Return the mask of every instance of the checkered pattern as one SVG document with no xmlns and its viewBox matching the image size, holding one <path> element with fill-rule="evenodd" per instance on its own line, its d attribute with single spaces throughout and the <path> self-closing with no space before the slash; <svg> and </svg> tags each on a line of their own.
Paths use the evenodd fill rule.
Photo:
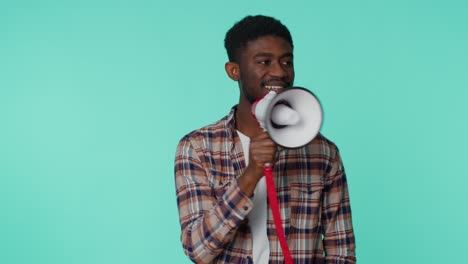
<svg viewBox="0 0 468 264">
<path fill-rule="evenodd" d="M 177 148 L 175 163 L 175 176 L 177 199 L 182 233 L 181 238 L 184 250 L 191 260 L 197 263 L 252 263 L 252 237 L 248 222 L 248 213 L 252 210 L 253 204 L 250 198 L 244 195 L 237 184 L 236 178 L 242 175 L 245 165 L 241 142 L 235 130 L 235 106 L 228 116 L 213 124 L 192 132 L 181 139 Z M 337 147 L 320 134 L 311 143 L 304 147 L 296 149 L 278 149 L 277 160 L 274 166 L 274 176 L 283 226 L 294 263 L 316 263 L 339 264 L 356 263 L 355 246 L 347 184 L 344 170 Z M 283 263 L 284 259 L 275 230 L 271 211 L 268 210 L 267 231 L 270 243 L 270 263 Z"/>
</svg>

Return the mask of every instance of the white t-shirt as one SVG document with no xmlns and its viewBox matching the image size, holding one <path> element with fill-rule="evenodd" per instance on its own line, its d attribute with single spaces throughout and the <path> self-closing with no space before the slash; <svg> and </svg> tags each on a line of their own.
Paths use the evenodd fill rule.
<svg viewBox="0 0 468 264">
<path fill-rule="evenodd" d="M 267 233 L 267 189 L 264 175 L 257 184 L 254 191 L 253 202 L 253 208 L 248 216 L 250 227 L 252 232 L 253 244 L 253 264 L 268 264 L 270 251 Z M 238 131 L 237 132 L 241 141 L 245 159 L 246 166 L 248 165 L 249 159 L 249 152 L 250 138 Z"/>
</svg>

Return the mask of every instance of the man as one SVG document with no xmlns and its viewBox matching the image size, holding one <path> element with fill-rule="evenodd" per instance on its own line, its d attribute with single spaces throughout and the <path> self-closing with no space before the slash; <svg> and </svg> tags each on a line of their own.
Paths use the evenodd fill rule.
<svg viewBox="0 0 468 264">
<path fill-rule="evenodd" d="M 293 42 L 289 31 L 281 22 L 271 17 L 259 16 L 248 16 L 234 25 L 226 34 L 225 43 L 229 60 L 224 66 L 228 76 L 239 84 L 240 92 L 239 102 L 226 117 L 210 125 L 192 132 L 181 139 L 177 149 L 175 164 L 175 175 L 177 198 L 182 233 L 181 238 L 184 251 L 193 262 L 201 263 L 283 263 L 284 257 L 276 234 L 271 211 L 267 205 L 263 166 L 267 162 L 274 165 L 274 176 L 283 225 L 291 254 L 295 263 L 355 263 L 355 248 L 346 178 L 337 147 L 320 134 L 308 145 L 295 149 L 279 148 L 260 127 L 250 112 L 252 103 L 272 90 L 278 91 L 293 85 L 294 77 L 293 54 Z"/>
</svg>

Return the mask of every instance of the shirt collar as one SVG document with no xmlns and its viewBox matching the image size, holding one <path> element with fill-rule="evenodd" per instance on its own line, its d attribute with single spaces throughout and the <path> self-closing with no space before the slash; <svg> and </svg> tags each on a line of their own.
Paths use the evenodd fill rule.
<svg viewBox="0 0 468 264">
<path fill-rule="evenodd" d="M 237 109 L 237 105 L 234 105 L 231 109 L 229 113 L 226 118 L 226 127 L 231 131 L 235 131 L 236 129 L 236 125 L 235 114 Z"/>
<path fill-rule="evenodd" d="M 236 121 L 235 114 L 237 110 L 237 105 L 234 105 L 231 109 L 229 113 L 226 117 L 225 120 L 225 124 L 227 135 L 228 140 L 232 143 L 231 148 L 231 149 L 234 148 L 237 142 L 240 142 L 240 140 L 236 130 Z"/>
</svg>

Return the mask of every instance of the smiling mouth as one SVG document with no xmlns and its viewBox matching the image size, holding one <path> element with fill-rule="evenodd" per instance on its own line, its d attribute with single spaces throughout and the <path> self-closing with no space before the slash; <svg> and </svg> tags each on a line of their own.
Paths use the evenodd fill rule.
<svg viewBox="0 0 468 264">
<path fill-rule="evenodd" d="M 282 85 L 266 85 L 262 86 L 267 90 L 270 91 L 273 91 L 278 93 L 282 90 L 291 86 L 288 85 L 286 84 Z"/>
<path fill-rule="evenodd" d="M 268 85 L 264 86 L 266 89 L 271 90 L 276 90 L 285 88 L 285 86 L 271 85 Z"/>
</svg>

